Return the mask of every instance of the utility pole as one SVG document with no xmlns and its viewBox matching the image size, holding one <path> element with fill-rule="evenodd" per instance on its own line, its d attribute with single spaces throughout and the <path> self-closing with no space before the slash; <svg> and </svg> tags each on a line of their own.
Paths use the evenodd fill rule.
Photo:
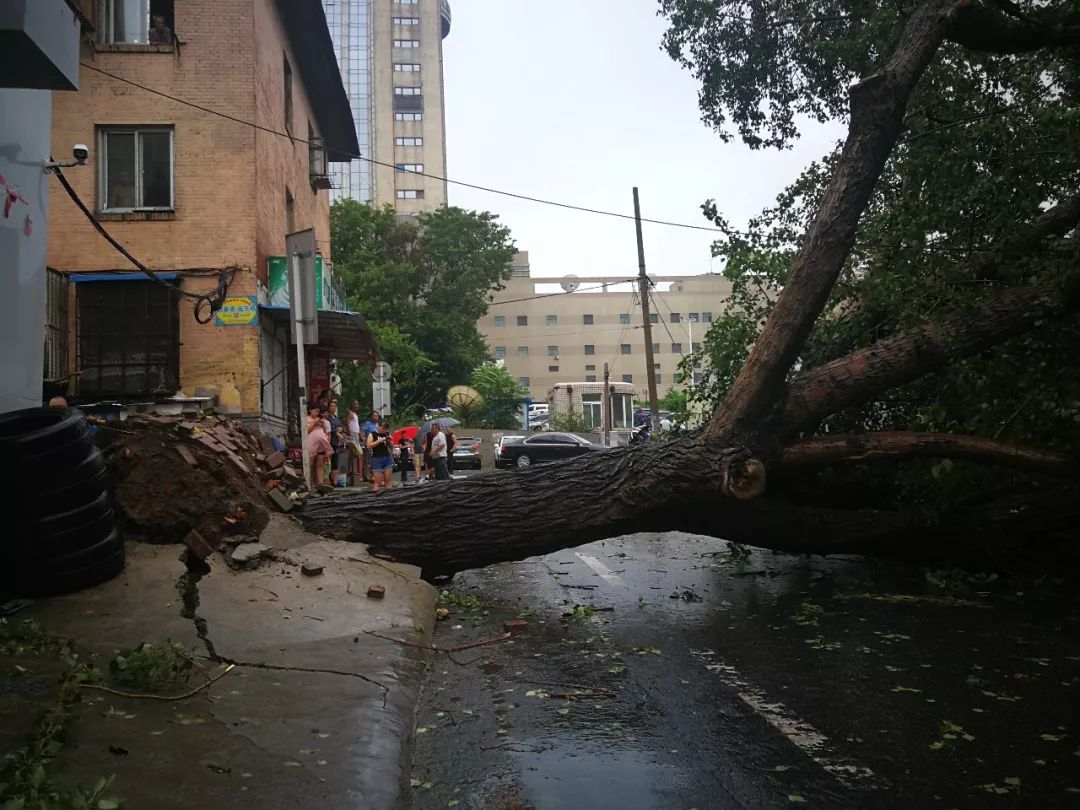
<svg viewBox="0 0 1080 810">
<path fill-rule="evenodd" d="M 610 446 L 611 412 L 610 405 L 610 374 L 609 365 L 606 361 L 604 364 L 604 378 L 602 396 L 602 421 L 603 443 L 606 446 Z"/>
<path fill-rule="evenodd" d="M 651 434 L 658 434 L 660 429 L 657 392 L 652 338 L 649 289 L 650 283 L 646 273 L 638 187 L 633 187 L 633 196 L 639 266 L 639 286 L 645 344 L 648 390 L 651 415 Z"/>
</svg>

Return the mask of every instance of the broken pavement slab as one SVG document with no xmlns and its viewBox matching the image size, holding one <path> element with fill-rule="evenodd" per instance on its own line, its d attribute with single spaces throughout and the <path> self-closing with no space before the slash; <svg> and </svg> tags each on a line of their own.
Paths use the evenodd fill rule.
<svg viewBox="0 0 1080 810">
<path fill-rule="evenodd" d="M 100 587 L 37 603 L 23 612 L 50 631 L 71 636 L 107 660 L 117 650 L 169 638 L 209 658 L 211 652 L 237 667 L 202 693 L 174 703 L 89 694 L 60 754 L 55 782 L 62 785 L 92 785 L 101 774 L 117 775 L 109 791 L 130 807 L 171 808 L 245 806 L 272 808 L 393 807 L 406 803 L 414 712 L 425 664 L 424 652 L 364 635 L 368 629 L 423 645 L 430 643 L 436 594 L 411 565 L 388 565 L 369 558 L 363 545 L 323 540 L 307 534 L 288 517 L 274 515 L 262 539 L 325 565 L 322 577 L 304 577 L 297 567 L 268 559 L 257 571 L 231 571 L 217 554 L 208 558 L 209 574 L 190 574 L 179 559 L 179 547 L 129 544 L 129 565 L 122 575 Z M 383 601 L 375 602 L 362 596 L 376 566 L 394 582 Z M 135 716 L 129 719 L 105 717 L 111 705 Z M 129 750 L 125 757 L 109 753 L 109 745 Z M 220 670 L 211 660 L 203 660 L 211 674 Z"/>
<path fill-rule="evenodd" d="M 270 547 L 258 542 L 249 542 L 234 546 L 228 554 L 226 558 L 228 565 L 237 568 L 253 569 L 259 565 L 264 557 L 268 556 L 271 551 Z"/>
</svg>

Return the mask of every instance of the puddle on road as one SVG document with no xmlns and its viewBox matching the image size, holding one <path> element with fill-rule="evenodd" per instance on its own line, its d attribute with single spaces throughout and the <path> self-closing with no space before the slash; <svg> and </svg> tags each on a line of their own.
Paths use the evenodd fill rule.
<svg viewBox="0 0 1080 810">
<path fill-rule="evenodd" d="M 647 752 L 606 750 L 594 753 L 554 749 L 535 753 L 520 754 L 520 778 L 526 803 L 535 806 L 536 810 L 578 810 L 590 807 L 617 807 L 623 810 L 669 806 L 662 798 L 674 798 L 677 780 L 670 764 L 657 762 L 657 754 Z"/>
</svg>

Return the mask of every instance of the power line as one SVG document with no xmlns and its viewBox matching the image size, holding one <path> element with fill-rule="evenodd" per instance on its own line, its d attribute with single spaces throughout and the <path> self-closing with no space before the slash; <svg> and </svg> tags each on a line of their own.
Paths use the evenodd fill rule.
<svg viewBox="0 0 1080 810">
<path fill-rule="evenodd" d="M 599 209 L 526 195 L 413 170 L 400 170 L 396 165 L 383 162 L 320 142 L 318 145 L 332 152 L 404 173 L 416 175 L 462 187 L 530 202 L 571 210 L 629 220 L 634 220 L 634 215 Z M 288 138 L 293 142 L 310 145 L 310 141 L 192 102 L 152 88 L 81 61 L 83 67 L 118 81 L 178 103 L 266 133 Z M 656 225 L 708 232 L 722 236 L 726 232 L 714 227 L 654 219 L 642 218 L 642 222 Z"/>
<path fill-rule="evenodd" d="M 566 290 L 513 299 L 498 301 L 489 303 L 489 307 L 553 297 L 603 288 L 610 286 L 629 282 L 634 280 L 634 277 L 629 279 L 615 279 L 589 287 L 584 287 L 573 290 Z M 553 280 L 549 282 L 538 282 L 541 283 L 558 283 Z"/>
<path fill-rule="evenodd" d="M 611 359 L 608 364 L 610 372 L 614 371 L 616 360 L 620 353 L 621 347 L 621 341 L 628 327 L 630 327 L 630 323 L 633 313 L 637 306 L 637 295 L 632 297 L 630 308 L 624 317 L 625 323 L 622 331 L 616 342 L 616 347 Z"/>
<path fill-rule="evenodd" d="M 222 306 L 230 285 L 235 275 L 235 268 L 218 271 L 218 284 L 213 290 L 197 293 L 185 291 L 171 284 L 148 268 L 133 255 L 109 233 L 75 191 L 59 167 L 54 167 L 52 171 L 71 199 L 104 239 L 142 273 L 179 296 L 194 301 L 194 319 L 201 324 L 209 323 Z"/>
</svg>

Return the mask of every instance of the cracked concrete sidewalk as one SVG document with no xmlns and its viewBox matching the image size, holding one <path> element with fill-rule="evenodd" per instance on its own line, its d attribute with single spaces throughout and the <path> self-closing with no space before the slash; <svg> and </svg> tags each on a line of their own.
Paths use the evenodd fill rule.
<svg viewBox="0 0 1080 810">
<path fill-rule="evenodd" d="M 424 667 L 423 652 L 364 634 L 367 629 L 423 645 L 431 641 L 436 591 L 419 579 L 419 568 L 372 559 L 363 545 L 324 540 L 304 532 L 289 518 L 276 515 L 260 541 L 275 549 L 290 549 L 286 557 L 323 564 L 324 574 L 308 578 L 289 560 L 266 561 L 257 571 L 232 571 L 214 554 L 209 574 L 190 573 L 181 559 L 182 547 L 129 544 L 126 572 L 101 587 L 38 603 L 18 616 L 35 617 L 48 632 L 70 636 L 107 662 L 118 649 L 172 639 L 206 659 L 208 671 L 217 672 L 216 662 L 233 663 L 236 668 L 196 696 L 177 702 L 128 698 L 88 691 L 54 769 L 57 784 L 74 787 L 93 784 L 99 776 L 116 775 L 110 790 L 130 808 L 246 807 L 275 808 L 394 808 L 406 802 L 414 718 Z M 376 582 L 387 587 L 384 600 L 366 597 L 367 586 Z"/>
</svg>

